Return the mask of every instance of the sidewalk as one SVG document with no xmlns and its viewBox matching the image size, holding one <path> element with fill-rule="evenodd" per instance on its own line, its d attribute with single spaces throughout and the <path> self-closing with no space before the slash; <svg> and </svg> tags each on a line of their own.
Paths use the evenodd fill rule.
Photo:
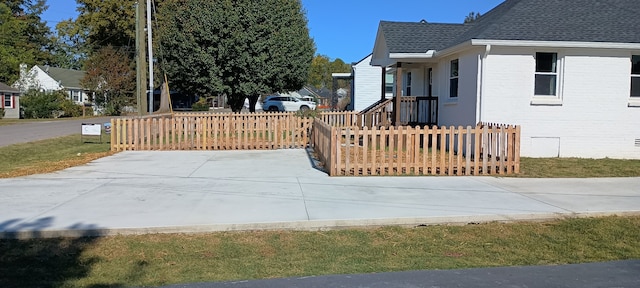
<svg viewBox="0 0 640 288">
<path fill-rule="evenodd" d="M 420 225 L 424 224 L 553 219 L 563 217 L 640 214 L 640 178 L 556 179 L 535 179 L 480 177 L 330 177 L 313 165 L 305 150 L 278 150 L 274 151 L 202 151 L 124 152 L 81 166 L 50 174 L 0 180 L 0 237 L 39 237 L 95 235 L 273 229 L 321 229 L 374 225 Z"/>
</svg>

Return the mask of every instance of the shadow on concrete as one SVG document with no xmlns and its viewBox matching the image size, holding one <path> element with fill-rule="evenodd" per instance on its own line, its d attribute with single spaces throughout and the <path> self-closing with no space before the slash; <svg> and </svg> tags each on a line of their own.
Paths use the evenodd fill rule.
<svg viewBox="0 0 640 288">
<path fill-rule="evenodd" d="M 328 172 L 323 166 L 321 162 L 318 157 L 317 157 L 313 148 L 309 147 L 305 149 L 308 159 L 312 168 L 313 168 L 324 173 L 328 174 Z"/>
<path fill-rule="evenodd" d="M 50 235 L 43 231 L 53 223 L 53 217 L 44 217 L 31 222 L 19 223 L 22 219 L 12 219 L 0 223 L 0 231 L 4 231 L 0 237 L 0 287 L 59 287 L 76 286 L 73 282 L 88 276 L 93 266 L 103 260 L 98 257 L 90 257 L 82 256 L 83 252 L 94 245 L 101 238 L 95 225 L 88 225 L 80 223 L 72 225 L 69 229 L 77 229 L 79 237 L 62 237 L 48 238 Z M 122 287 L 123 285 L 114 283 L 85 286 L 94 288 L 107 287 Z"/>
</svg>

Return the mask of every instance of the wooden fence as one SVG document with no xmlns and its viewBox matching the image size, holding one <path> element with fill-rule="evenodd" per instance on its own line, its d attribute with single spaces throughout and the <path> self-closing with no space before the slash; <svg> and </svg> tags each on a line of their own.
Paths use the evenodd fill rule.
<svg viewBox="0 0 640 288">
<path fill-rule="evenodd" d="M 324 112 L 314 118 L 301 117 L 293 113 L 268 113 L 236 114 L 186 113 L 130 118 L 111 119 L 111 151 L 138 150 L 236 150 L 304 148 L 311 144 L 330 176 L 349 175 L 495 175 L 520 173 L 520 126 L 481 123 L 474 127 L 401 126 L 388 128 L 362 126 L 366 119 L 354 112 Z"/>
<path fill-rule="evenodd" d="M 519 149 L 520 127 L 503 125 L 479 125 L 475 127 L 408 127 L 404 126 L 387 128 L 334 127 L 315 118 L 313 125 L 312 145 L 330 176 L 373 175 L 492 175 L 519 173 L 520 165 Z"/>
<path fill-rule="evenodd" d="M 307 147 L 309 140 L 309 131 L 311 127 L 312 119 L 299 117 L 292 113 L 261 113 L 245 114 L 229 113 L 223 114 L 201 113 L 178 113 L 172 116 L 157 116 L 134 118 L 119 118 L 111 120 L 111 151 L 136 150 L 219 150 L 264 149 L 301 148 Z"/>
</svg>

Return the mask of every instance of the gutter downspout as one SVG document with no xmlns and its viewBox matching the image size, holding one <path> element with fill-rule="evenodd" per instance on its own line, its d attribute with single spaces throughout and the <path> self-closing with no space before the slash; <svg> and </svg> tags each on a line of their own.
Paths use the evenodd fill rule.
<svg viewBox="0 0 640 288">
<path fill-rule="evenodd" d="M 482 100 L 484 93 L 484 79 L 486 63 L 486 60 L 491 51 L 492 45 L 488 43 L 485 47 L 485 51 L 483 55 L 479 55 L 479 60 L 480 66 L 478 70 L 479 75 L 478 80 L 478 85 L 476 109 L 476 124 L 482 121 L 483 109 Z"/>
</svg>

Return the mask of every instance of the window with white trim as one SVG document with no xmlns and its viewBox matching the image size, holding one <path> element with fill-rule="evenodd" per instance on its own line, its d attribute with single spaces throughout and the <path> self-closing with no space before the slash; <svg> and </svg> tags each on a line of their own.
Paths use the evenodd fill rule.
<svg viewBox="0 0 640 288">
<path fill-rule="evenodd" d="M 558 96 L 558 60 L 557 53 L 537 52 L 535 58 L 536 63 L 535 78 L 535 89 L 534 96 Z"/>
<path fill-rule="evenodd" d="M 12 95 L 10 94 L 4 94 L 3 97 L 3 107 L 6 108 L 14 108 L 13 99 Z"/>
<path fill-rule="evenodd" d="M 457 98 L 458 96 L 459 84 L 458 86 L 459 70 L 459 61 L 460 60 L 456 59 L 450 62 L 450 74 L 449 97 L 452 98 Z"/>
<path fill-rule="evenodd" d="M 630 96 L 633 97 L 637 97 L 636 99 L 640 98 L 640 55 L 632 55 L 631 60 L 631 87 Z"/>
<path fill-rule="evenodd" d="M 81 101 L 80 96 L 81 92 L 77 90 L 71 90 L 71 96 L 73 97 L 71 97 L 74 102 L 79 102 Z"/>
</svg>

